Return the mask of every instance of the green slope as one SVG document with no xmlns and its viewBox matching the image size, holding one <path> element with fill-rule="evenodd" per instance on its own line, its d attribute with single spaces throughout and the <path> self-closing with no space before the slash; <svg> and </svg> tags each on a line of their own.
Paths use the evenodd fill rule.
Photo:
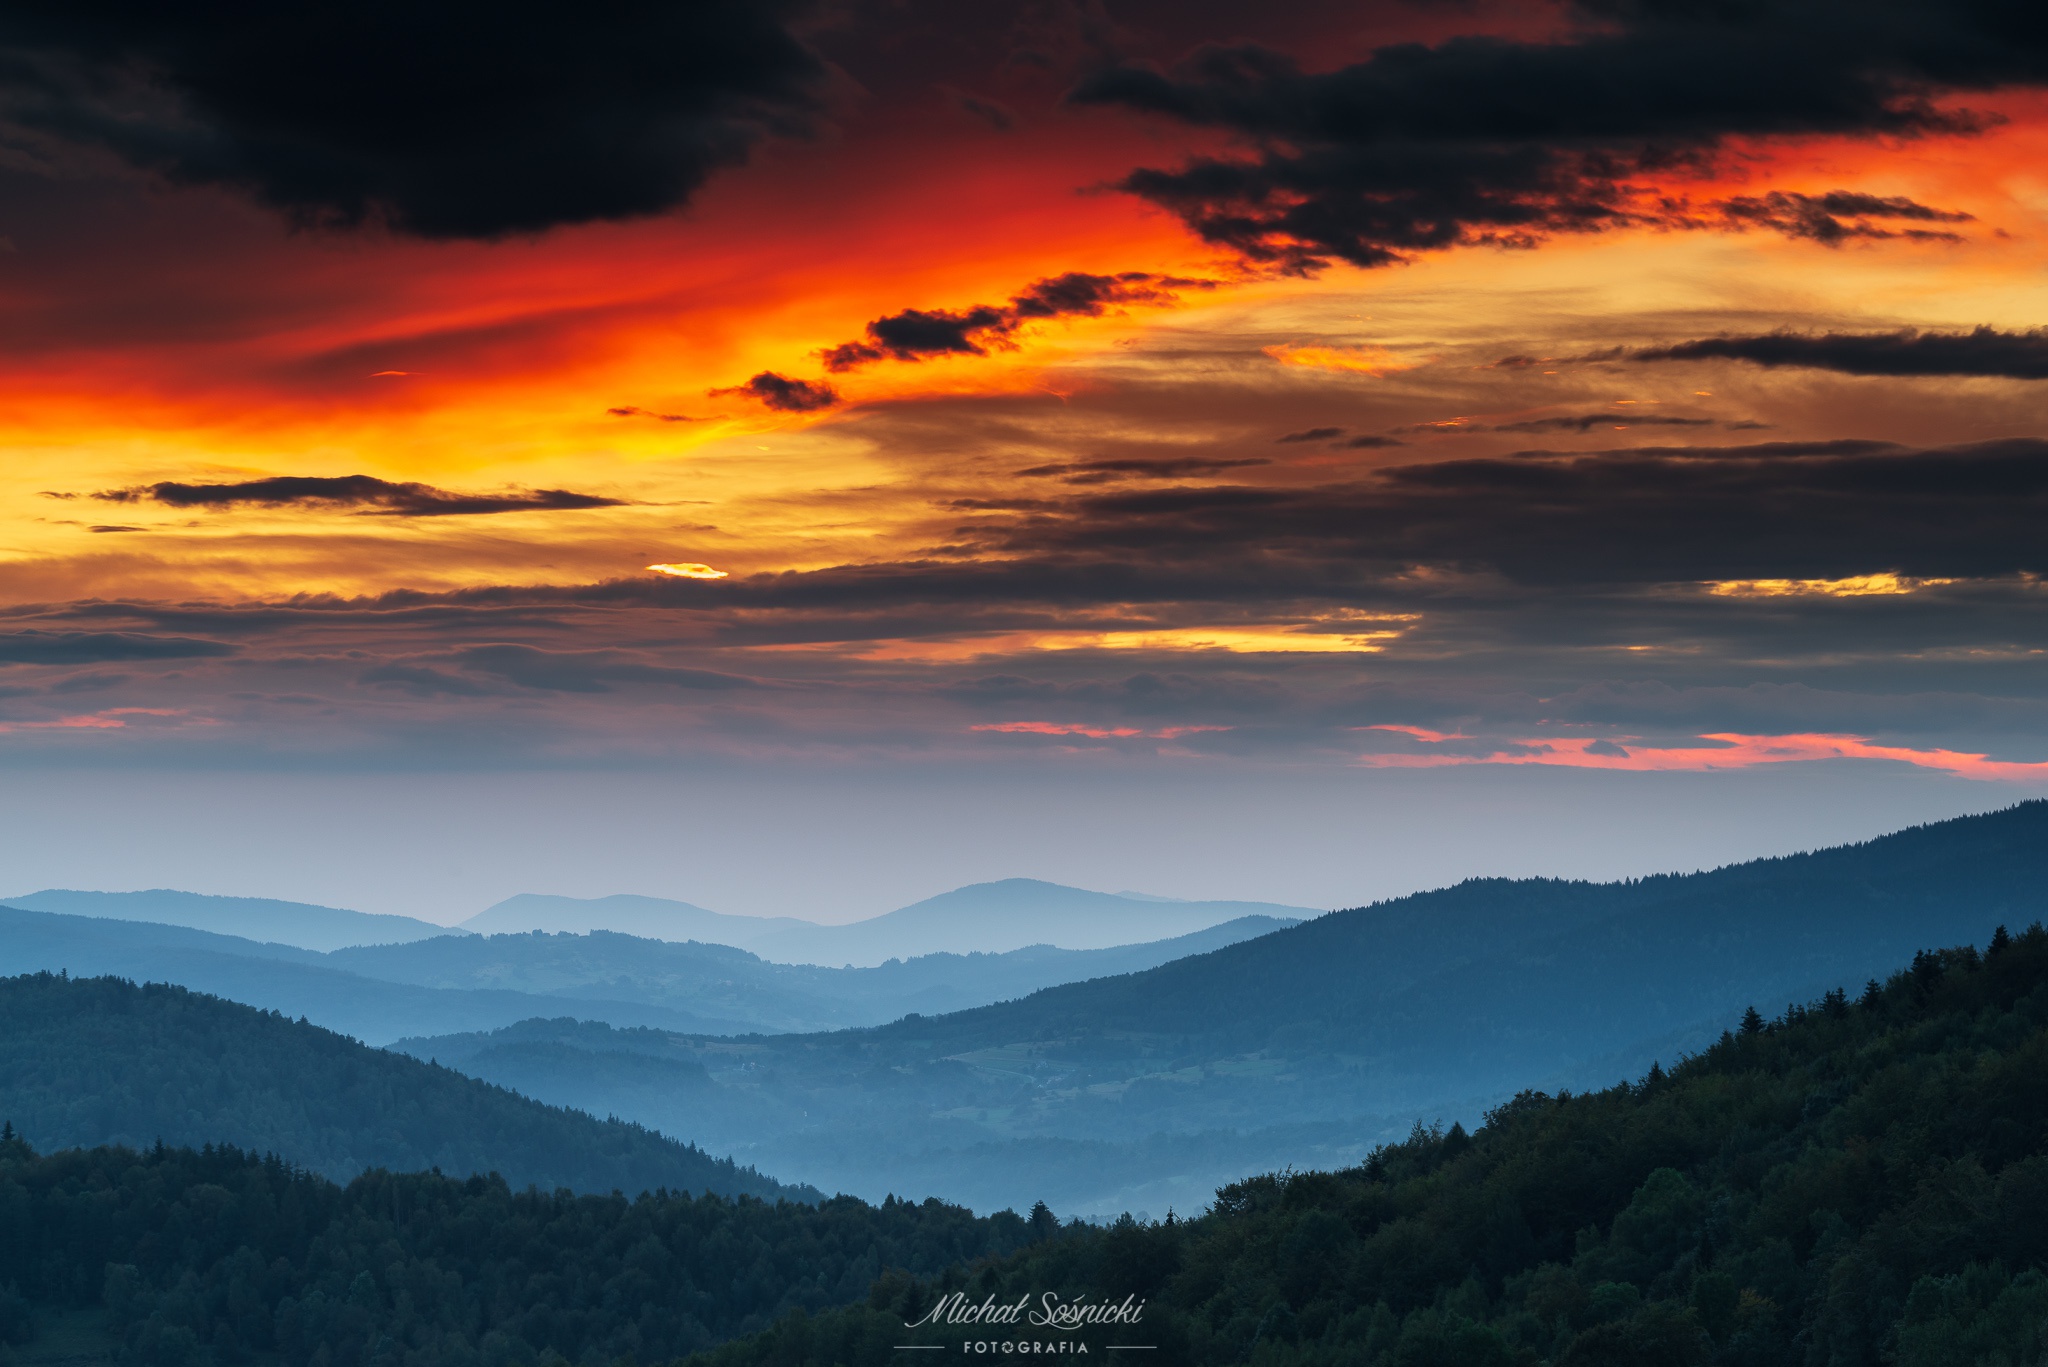
<svg viewBox="0 0 2048 1367">
<path fill-rule="evenodd" d="M 296 1164 L 344 1181 L 369 1168 L 439 1169 L 455 1175 L 496 1171 L 513 1183 L 591 1191 L 668 1189 L 815 1199 L 817 1191 L 784 1185 L 642 1128 L 545 1105 L 432 1064 L 373 1049 L 318 1027 L 179 988 L 37 974 L 0 980 L 0 1114 L 38 1146 L 222 1142 L 283 1155 Z"/>
</svg>

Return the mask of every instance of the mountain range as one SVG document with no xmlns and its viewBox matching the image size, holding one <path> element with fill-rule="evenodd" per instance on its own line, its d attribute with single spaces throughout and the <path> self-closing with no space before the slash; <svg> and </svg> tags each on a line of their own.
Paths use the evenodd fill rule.
<svg viewBox="0 0 2048 1367">
<path fill-rule="evenodd" d="M 1615 884 L 1487 879 L 1328 916 L 1138 973 L 1068 983 L 1013 1001 L 859 1030 L 731 1038 L 533 1022 L 486 1038 L 405 1040 L 400 1046 L 545 1098 L 643 1118 L 764 1166 L 858 1193 L 932 1189 L 987 1209 L 1037 1195 L 1109 1214 L 1137 1201 L 1122 1178 L 1142 1174 L 1150 1201 L 1196 1201 L 1237 1163 L 1328 1165 L 1423 1117 L 1469 1118 L 1521 1086 L 1596 1086 L 1707 1045 L 1745 1009 L 1857 988 L 1924 945 L 1983 939 L 1998 922 L 2019 926 L 2048 914 L 2048 801 L 1828 851 Z M 1136 1144 L 1152 1145 L 1150 1162 L 1124 1160 Z M 667 1096 L 689 1096 L 685 1116 L 670 1110 Z"/>
<path fill-rule="evenodd" d="M 318 905 L 261 898 L 205 895 L 164 889 L 120 893 L 51 889 L 1 900 L 19 909 L 105 919 L 171 925 L 318 951 L 363 944 L 400 943 L 450 934 L 448 927 L 404 916 L 367 913 Z"/>
<path fill-rule="evenodd" d="M 451 934 L 404 943 L 344 948 L 325 953 L 180 927 L 0 907 L 0 973 L 51 971 L 172 982 L 296 1017 L 378 1044 L 407 1036 L 485 1031 L 526 1019 L 571 1013 L 581 1019 L 709 1034 L 822 1030 L 881 1023 L 911 1012 L 944 1012 L 1025 995 L 1050 984 L 1143 969 L 1295 923 L 1249 916 L 1173 940 L 1098 950 L 1062 950 L 1039 945 L 1002 954 L 934 955 L 867 968 L 834 968 L 770 963 L 735 947 L 644 939 L 610 932 L 502 935 Z"/>
<path fill-rule="evenodd" d="M 1323 914 L 1316 910 L 1263 902 L 1166 900 L 1128 893 L 1100 893 L 1031 879 L 1014 878 L 962 887 L 876 917 L 845 924 L 825 925 L 789 918 L 726 916 L 683 902 L 634 895 L 587 899 L 527 894 L 513 897 L 462 923 L 462 929 L 481 932 L 618 930 L 650 938 L 702 941 L 739 947 L 773 962 L 862 967 L 935 954 L 1003 953 L 1040 944 L 1081 951 L 1176 938 L 1251 916 L 1297 921 Z"/>
</svg>

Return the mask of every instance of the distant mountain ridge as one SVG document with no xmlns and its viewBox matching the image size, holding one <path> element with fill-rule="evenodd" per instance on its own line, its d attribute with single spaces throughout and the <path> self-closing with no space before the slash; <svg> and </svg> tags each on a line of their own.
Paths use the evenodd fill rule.
<svg viewBox="0 0 2048 1367">
<path fill-rule="evenodd" d="M 173 925 L 318 951 L 368 944 L 401 943 L 460 932 L 411 917 L 370 913 L 273 899 L 209 895 L 163 889 L 121 893 L 52 889 L 0 900 L 20 909 L 105 919 Z"/>
<path fill-rule="evenodd" d="M 602 930 L 652 939 L 701 942 L 748 949 L 754 941 L 777 930 L 805 928 L 815 924 L 789 917 L 755 917 L 717 913 L 684 901 L 630 894 L 619 894 L 587 899 L 545 894 L 524 893 L 507 898 L 459 924 L 461 929 L 481 934 L 514 934 L 540 930 L 555 933 L 585 933 Z"/>
<path fill-rule="evenodd" d="M 62 970 L 76 977 L 117 976 L 136 981 L 168 982 L 259 1008 L 310 1019 L 325 1028 L 378 1044 L 418 1031 L 422 1021 L 442 1020 L 450 1032 L 490 1029 L 538 1015 L 557 1015 L 563 1004 L 547 996 L 500 989 L 454 990 L 381 980 L 336 967 L 321 953 L 174 926 L 38 912 L 0 906 L 0 975 Z M 583 1014 L 617 1024 L 715 1032 L 747 1028 L 740 1024 L 670 1006 L 599 1000 L 579 1004 Z"/>
<path fill-rule="evenodd" d="M 723 915 L 682 901 L 627 895 L 590 899 L 524 894 L 504 900 L 462 924 L 464 929 L 485 933 L 610 930 L 656 938 L 732 945 L 777 963 L 866 967 L 933 954 L 1007 953 L 1039 944 L 1067 950 L 1097 950 L 1182 937 L 1249 916 L 1296 920 L 1323 915 L 1323 911 L 1263 902 L 1176 900 L 1124 893 L 1100 893 L 1033 879 L 1015 878 L 965 886 L 879 916 L 847 924 L 827 925 L 791 918 L 763 918 Z"/>
<path fill-rule="evenodd" d="M 401 1036 L 469 1033 L 567 1012 L 607 1024 L 710 1034 L 820 1030 L 877 1024 L 913 1012 L 944 1012 L 1025 995 L 1049 984 L 1140 969 L 1294 924 L 1267 917 L 1248 917 L 1172 940 L 1090 952 L 1031 947 L 1002 955 L 935 955 L 861 970 L 775 964 L 730 946 L 645 939 L 600 930 L 581 935 L 448 935 L 400 944 L 357 946 L 323 953 L 167 925 L 0 908 L 0 973 L 50 971 L 171 982 L 287 1014 L 381 1045 Z"/>
</svg>

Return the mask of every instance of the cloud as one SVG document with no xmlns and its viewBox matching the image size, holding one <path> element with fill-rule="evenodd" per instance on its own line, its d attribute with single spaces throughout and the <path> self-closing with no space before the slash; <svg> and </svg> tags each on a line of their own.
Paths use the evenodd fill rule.
<svg viewBox="0 0 2048 1367">
<path fill-rule="evenodd" d="M 1014 473 L 1021 477 L 1057 477 L 1070 485 L 1095 484 L 1124 479 L 1168 480 L 1235 469 L 1270 465 L 1272 461 L 1262 458 L 1224 458 L 1178 457 L 1174 458 L 1149 458 L 1104 459 L 1042 465 L 1018 470 Z"/>
<path fill-rule="evenodd" d="M 406 517 L 489 514 L 525 511 L 577 510 L 621 506 L 626 501 L 559 490 L 532 490 L 498 495 L 458 494 L 415 482 L 395 483 L 364 474 L 339 477 L 285 476 L 223 484 L 190 484 L 168 481 L 135 488 L 95 492 L 94 499 L 120 503 L 153 502 L 176 508 L 223 508 L 239 505 L 360 507 L 386 515 Z"/>
<path fill-rule="evenodd" d="M 1549 586 L 1767 580 L 1831 580 L 1886 571 L 1922 580 L 2048 572 L 2048 552 L 2037 531 L 2048 517 L 2048 440 L 2017 439 L 1933 450 L 1908 450 L 1877 443 L 1771 443 L 1719 448 L 1650 448 L 1572 455 L 1551 452 L 1395 466 L 1360 480 L 1304 487 L 1197 486 L 1075 495 L 1061 508 L 1038 507 L 1014 518 L 987 517 L 959 530 L 970 544 L 994 554 L 1162 573 L 1174 568 L 1198 581 L 1245 572 L 1245 592 L 1278 593 L 1321 575 L 1331 591 L 1419 566 L 1502 575 L 1514 583 Z"/>
<path fill-rule="evenodd" d="M 0 634 L 0 664 L 73 665 L 107 662 L 224 657 L 236 653 L 237 648 L 229 643 L 195 638 L 155 636 L 124 632 L 56 632 L 40 630 L 27 630 Z"/>
<path fill-rule="evenodd" d="M 475 681 L 435 669 L 405 664 L 391 663 L 370 668 L 357 675 L 357 682 L 368 686 L 399 689 L 418 697 L 448 696 L 465 697 L 489 696 L 494 690 Z"/>
<path fill-rule="evenodd" d="M 647 664 L 617 650 L 551 651 L 520 644 L 487 644 L 460 650 L 454 657 L 461 669 L 494 677 L 536 691 L 575 693 L 608 693 L 618 683 L 656 684 L 692 690 L 725 691 L 763 687 L 759 680 L 722 672 Z"/>
<path fill-rule="evenodd" d="M 1209 286 L 1211 282 L 1165 277 L 1139 271 L 1105 275 L 1071 272 L 1035 282 L 1003 305 L 976 305 L 961 311 L 909 309 L 868 323 L 864 340 L 843 343 L 822 353 L 828 371 L 842 372 L 885 359 L 916 361 L 939 355 L 986 355 L 989 349 L 1012 346 L 1011 337 L 1026 321 L 1069 316 L 1099 316 L 1112 306 L 1133 303 L 1171 303 L 1174 288 Z"/>
<path fill-rule="evenodd" d="M 1288 433 L 1276 439 L 1277 444 L 1302 443 L 1328 440 L 1342 436 L 1345 430 L 1341 427 L 1326 426 L 1306 429 Z"/>
<path fill-rule="evenodd" d="M 1740 197 L 1718 202 L 1715 207 L 1734 224 L 1766 227 L 1790 236 L 1837 247 L 1851 238 L 1882 239 L 1901 237 L 1917 240 L 1961 241 L 1959 235 L 1946 230 L 1881 228 L 1868 220 L 1884 219 L 1957 224 L 1973 220 L 1970 214 L 1937 210 L 1903 197 L 1884 197 L 1840 191 L 1818 196 L 1775 191 L 1760 197 Z"/>
<path fill-rule="evenodd" d="M 1907 329 L 1894 332 L 1805 334 L 1790 332 L 1700 339 L 1634 352 L 1631 359 L 1642 361 L 1732 359 L 1768 367 L 1799 367 L 1831 370 L 1854 375 L 1897 376 L 1980 376 L 2035 380 L 2048 378 L 2048 331 L 2004 332 L 1982 325 L 1967 333 L 1930 333 Z"/>
<path fill-rule="evenodd" d="M 742 384 L 708 391 L 710 398 L 731 394 L 743 394 L 756 399 L 772 410 L 795 413 L 818 411 L 836 404 L 840 396 L 829 385 L 790 378 L 771 371 L 763 371 Z"/>
<path fill-rule="evenodd" d="M 649 417 L 665 423 L 694 422 L 703 420 L 682 414 L 656 412 L 633 406 L 610 407 L 606 411 L 608 416 L 627 418 L 632 417 Z"/>
<path fill-rule="evenodd" d="M 1113 104 L 1236 135 L 1251 147 L 1243 156 L 1198 156 L 1173 169 L 1139 168 L 1121 187 L 1179 215 L 1201 238 L 1282 270 L 1307 273 L 1338 260 L 1370 268 L 1458 244 L 1529 245 L 1547 236 L 1649 222 L 1686 227 L 1762 226 L 1823 242 L 1895 234 L 1870 219 L 1952 224 L 1961 217 L 1901 200 L 1838 191 L 1820 195 L 1773 193 L 1695 209 L 1667 187 L 1686 176 L 1721 169 L 1734 142 L 1815 136 L 1969 134 L 1992 121 L 1941 100 L 1942 94 L 2040 84 L 2048 73 L 2048 32 L 1995 0 L 1792 1 L 1782 4 L 1694 4 L 1679 0 L 1585 0 L 1563 12 L 1570 26 L 1560 38 L 1526 41 L 1480 35 L 1383 47 L 1363 61 L 1328 72 L 1305 72 L 1293 58 L 1258 45 L 1204 46 L 1170 71 L 1135 63 L 1111 64 L 1082 80 L 1068 95 L 1075 104 Z"/>
<path fill-rule="evenodd" d="M 182 0 L 147 6 L 83 0 L 10 6 L 0 26 L 6 76 L 0 106 L 18 129 L 107 150 L 174 183 L 230 186 L 303 221 L 351 226 L 376 221 L 426 237 L 489 237 L 662 212 L 686 201 L 716 169 L 741 164 L 765 134 L 803 134 L 817 116 L 824 66 L 783 27 L 795 5 L 714 0 L 683 6 L 597 0 L 569 11 L 519 0 L 510 6 L 455 0 L 425 9 L 382 1 L 312 0 L 260 13 Z"/>
<path fill-rule="evenodd" d="M 1691 427 L 1710 427 L 1716 425 L 1713 419 L 1645 414 L 1609 413 L 1548 417 L 1493 425 L 1490 429 L 1477 424 L 1464 430 L 1528 434 L 1555 431 L 1587 432 L 1597 428 L 1619 428 L 1640 426 Z"/>
</svg>

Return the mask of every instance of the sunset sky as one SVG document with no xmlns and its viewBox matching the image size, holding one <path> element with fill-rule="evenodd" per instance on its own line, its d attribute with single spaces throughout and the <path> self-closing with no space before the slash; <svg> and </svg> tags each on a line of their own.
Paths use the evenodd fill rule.
<svg viewBox="0 0 2048 1367">
<path fill-rule="evenodd" d="M 456 918 L 509 891 L 640 892 L 838 920 L 974 877 L 1012 875 L 1333 905 L 1471 872 L 1619 873 L 1796 846 L 2048 792 L 2048 285 L 2048 17 L 2002 3 L 1243 3 L 739 4 L 145 6 L 14 4 L 0 24 L 0 737 L 12 882 L 292 895 Z M 596 858 L 617 822 L 639 832 L 631 858 Z"/>
</svg>

